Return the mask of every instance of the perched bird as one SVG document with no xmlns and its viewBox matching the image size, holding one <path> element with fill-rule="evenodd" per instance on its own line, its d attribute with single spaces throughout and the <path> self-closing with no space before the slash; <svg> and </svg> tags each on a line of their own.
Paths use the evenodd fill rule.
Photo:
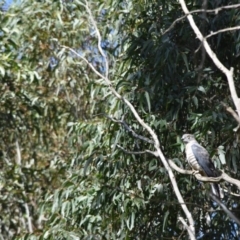
<svg viewBox="0 0 240 240">
<path fill-rule="evenodd" d="M 189 164 L 192 168 L 193 169 L 197 171 L 204 176 L 213 177 L 217 177 L 220 175 L 219 174 L 210 158 L 208 151 L 198 143 L 193 135 L 189 134 L 184 134 L 182 137 L 183 142 L 185 143 L 185 147 L 186 157 Z M 212 193 L 218 197 L 221 198 L 223 197 L 219 185 L 216 183 L 210 183 L 211 185 Z"/>
</svg>

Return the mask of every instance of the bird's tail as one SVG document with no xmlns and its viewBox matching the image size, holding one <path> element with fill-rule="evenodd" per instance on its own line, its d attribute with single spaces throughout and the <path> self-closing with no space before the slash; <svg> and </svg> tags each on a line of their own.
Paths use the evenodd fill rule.
<svg viewBox="0 0 240 240">
<path fill-rule="evenodd" d="M 220 184 L 214 183 L 210 183 L 211 185 L 212 193 L 219 198 L 223 198 L 224 196 L 222 190 L 219 185 Z"/>
</svg>

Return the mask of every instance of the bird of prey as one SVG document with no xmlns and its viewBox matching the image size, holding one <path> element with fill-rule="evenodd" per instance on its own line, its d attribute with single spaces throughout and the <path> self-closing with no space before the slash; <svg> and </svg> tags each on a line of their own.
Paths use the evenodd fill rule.
<svg viewBox="0 0 240 240">
<path fill-rule="evenodd" d="M 186 157 L 189 164 L 192 168 L 193 169 L 200 172 L 203 176 L 213 177 L 217 177 L 219 176 L 218 172 L 215 167 L 210 158 L 208 151 L 198 143 L 193 135 L 189 134 L 184 134 L 182 137 L 183 142 L 185 143 L 185 147 Z M 211 185 L 212 193 L 218 197 L 221 198 L 223 197 L 218 184 L 216 183 L 210 183 Z"/>
</svg>

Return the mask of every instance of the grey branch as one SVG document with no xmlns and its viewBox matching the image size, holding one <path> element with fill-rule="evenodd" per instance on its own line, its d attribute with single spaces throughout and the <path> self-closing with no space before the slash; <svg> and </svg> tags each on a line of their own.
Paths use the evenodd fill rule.
<svg viewBox="0 0 240 240">
<path fill-rule="evenodd" d="M 209 10 L 203 9 L 196 10 L 188 12 L 190 13 L 188 14 L 187 14 L 181 17 L 176 19 L 170 26 L 169 28 L 165 30 L 162 34 L 163 35 L 170 31 L 177 23 L 186 18 L 189 14 L 202 13 L 213 13 L 218 14 L 218 12 L 226 9 L 233 9 L 240 8 L 240 4 L 234 4 L 232 5 L 224 6 Z M 210 37 L 209 34 L 206 38 Z M 216 34 L 218 33 L 217 31 Z"/>
<path fill-rule="evenodd" d="M 180 173 L 184 174 L 193 175 L 199 180 L 205 182 L 219 182 L 223 180 L 225 180 L 227 182 L 231 183 L 235 185 L 240 189 L 240 181 L 236 179 L 232 178 L 228 175 L 225 173 L 221 171 L 221 175 L 218 177 L 212 178 L 214 177 L 207 177 L 200 175 L 202 174 L 197 173 L 197 174 L 193 171 L 189 170 L 185 170 L 177 166 L 173 161 L 169 159 L 168 161 L 170 166 L 175 170 Z"/>
<path fill-rule="evenodd" d="M 236 112 L 229 106 L 223 102 L 221 102 L 221 103 L 224 107 L 226 111 L 227 111 L 234 117 L 236 121 L 240 124 L 240 118 Z"/>
<path fill-rule="evenodd" d="M 240 221 L 227 207 L 215 196 L 211 193 L 209 194 L 210 196 L 214 201 L 218 203 L 218 204 L 228 216 L 232 219 L 240 226 Z"/>
<path fill-rule="evenodd" d="M 190 229 L 186 222 L 183 218 L 179 216 L 178 219 L 183 225 L 187 230 L 189 234 L 190 238 L 191 239 L 195 239 L 195 237 L 194 232 L 193 234 L 191 227 Z"/>
<path fill-rule="evenodd" d="M 151 144 L 155 144 L 153 143 L 155 142 L 150 139 L 140 135 L 136 133 L 135 132 L 124 120 L 118 120 L 114 118 L 107 115 L 104 115 L 108 118 L 113 121 L 121 124 L 127 131 L 131 133 L 134 137 L 149 143 Z"/>
<path fill-rule="evenodd" d="M 240 26 L 236 26 L 234 27 L 228 27 L 230 28 L 221 29 L 215 32 L 213 32 L 206 36 L 205 39 L 209 38 L 220 33 L 225 32 L 233 31 L 238 30 L 240 29 Z"/>
<path fill-rule="evenodd" d="M 233 68 L 227 69 L 217 57 L 216 55 L 211 48 L 207 41 L 203 36 L 196 24 L 193 18 L 193 17 L 189 11 L 186 4 L 184 0 L 179 0 L 180 3 L 183 11 L 186 15 L 193 30 L 197 37 L 202 43 L 207 53 L 219 70 L 223 72 L 225 75 L 227 79 L 231 95 L 232 99 L 237 110 L 238 117 L 239 115 L 240 117 L 240 100 L 237 94 L 233 78 Z"/>
<path fill-rule="evenodd" d="M 155 152 L 149 150 L 141 151 L 130 151 L 125 149 L 121 146 L 117 144 L 117 147 L 123 151 L 124 152 L 128 154 L 139 155 L 147 153 L 149 153 L 155 156 L 157 156 Z"/>
</svg>

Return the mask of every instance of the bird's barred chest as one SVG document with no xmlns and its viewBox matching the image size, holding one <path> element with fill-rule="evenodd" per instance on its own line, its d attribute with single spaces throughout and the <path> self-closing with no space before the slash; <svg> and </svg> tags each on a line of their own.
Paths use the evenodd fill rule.
<svg viewBox="0 0 240 240">
<path fill-rule="evenodd" d="M 186 151 L 186 154 L 187 160 L 190 166 L 195 170 L 201 171 L 202 169 L 200 165 L 198 163 L 195 157 L 192 152 L 193 151 Z"/>
</svg>

